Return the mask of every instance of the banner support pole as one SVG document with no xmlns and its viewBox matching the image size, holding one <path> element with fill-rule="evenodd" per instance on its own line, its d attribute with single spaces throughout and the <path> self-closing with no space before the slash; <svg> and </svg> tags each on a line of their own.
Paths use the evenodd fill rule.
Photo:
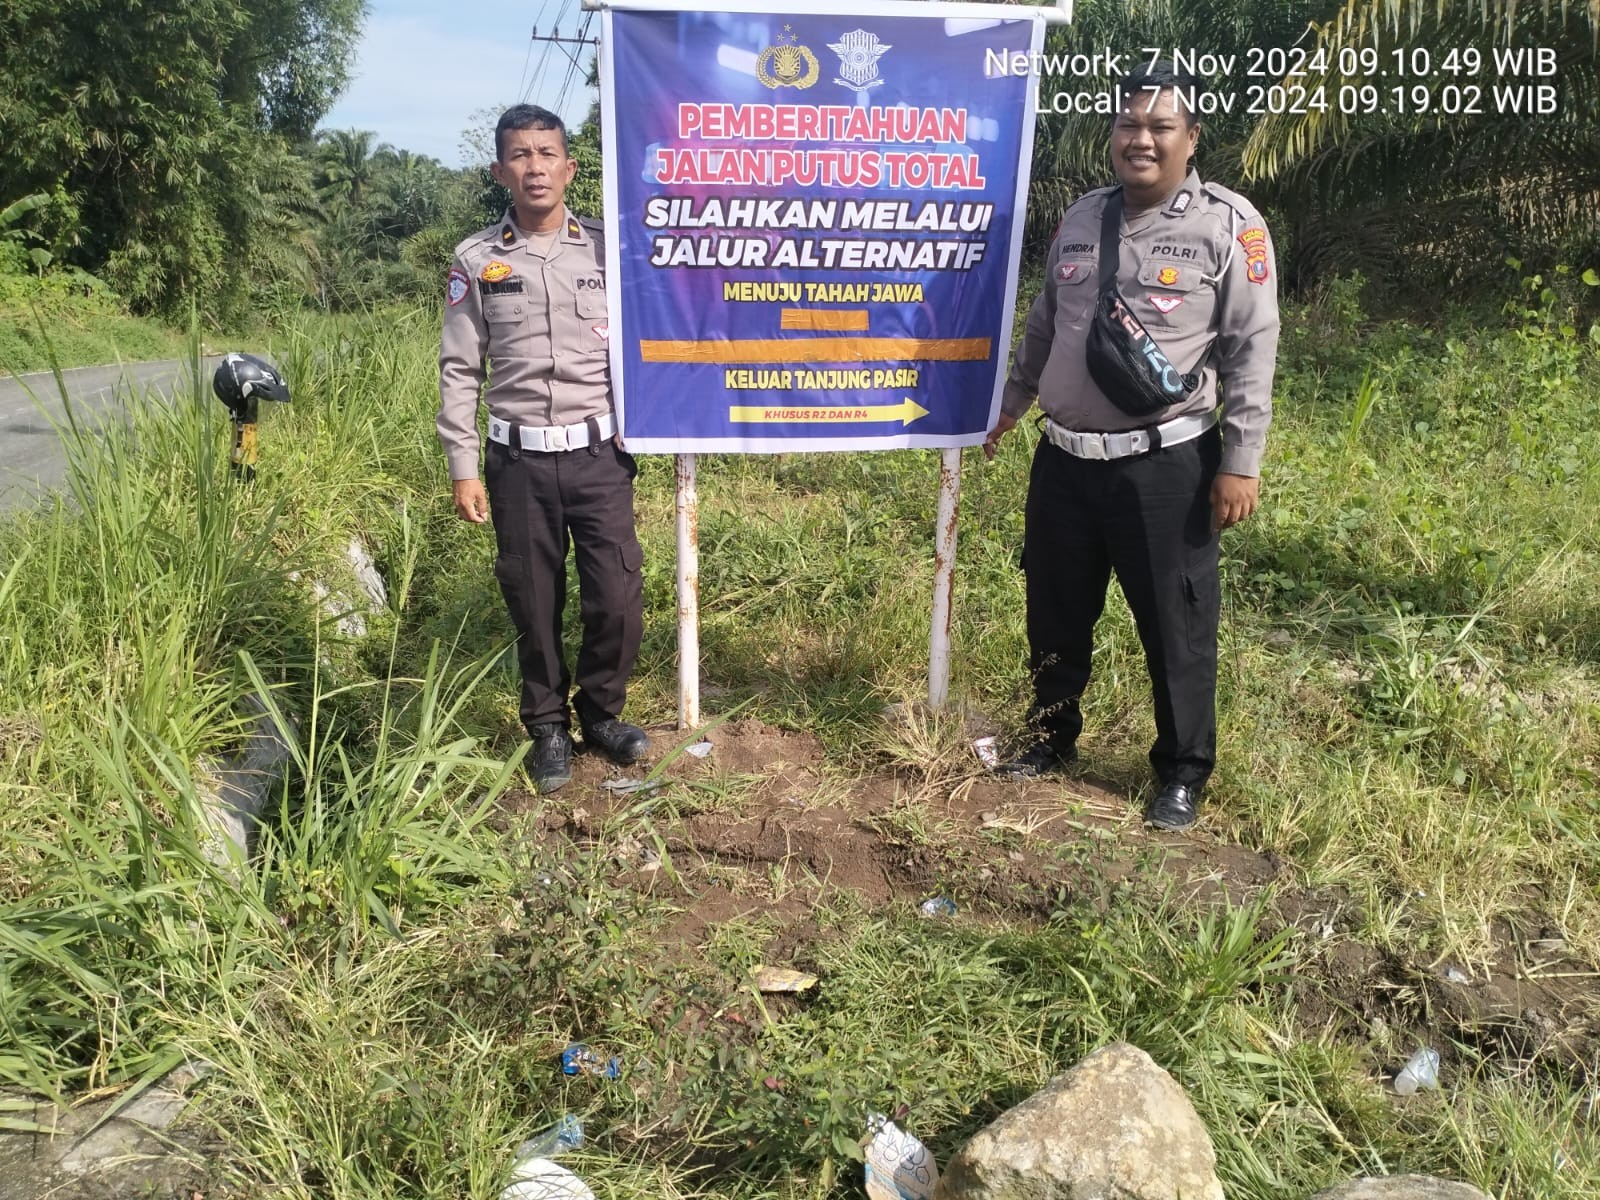
<svg viewBox="0 0 1600 1200">
<path fill-rule="evenodd" d="M 953 582 L 957 535 L 957 520 L 960 489 L 961 451 L 958 447 L 941 449 L 937 512 L 934 583 L 930 637 L 928 692 L 928 707 L 934 713 L 941 712 L 948 700 L 951 632 L 953 612 Z"/>
<path fill-rule="evenodd" d="M 696 457 L 691 454 L 678 454 L 676 458 L 676 488 L 675 507 L 676 521 L 679 676 L 678 729 L 690 729 L 699 725 L 699 651 L 698 628 L 699 573 L 698 550 L 698 505 L 696 483 Z"/>
</svg>

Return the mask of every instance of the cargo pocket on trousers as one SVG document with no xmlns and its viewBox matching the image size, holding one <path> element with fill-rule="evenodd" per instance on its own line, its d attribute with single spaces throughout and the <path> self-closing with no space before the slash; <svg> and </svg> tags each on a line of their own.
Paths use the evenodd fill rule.
<svg viewBox="0 0 1600 1200">
<path fill-rule="evenodd" d="M 1209 587 L 1206 580 L 1186 574 L 1181 577 L 1188 648 L 1194 653 L 1205 654 L 1212 652 L 1216 642 L 1220 603 L 1220 581 L 1213 580 Z"/>
<path fill-rule="evenodd" d="M 642 547 L 636 539 L 619 545 L 622 566 L 625 571 L 631 574 L 638 573 L 642 567 L 643 557 Z"/>
</svg>

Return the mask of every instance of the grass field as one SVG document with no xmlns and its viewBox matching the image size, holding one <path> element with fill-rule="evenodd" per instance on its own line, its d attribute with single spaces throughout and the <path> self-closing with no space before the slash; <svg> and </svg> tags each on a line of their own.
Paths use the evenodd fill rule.
<svg viewBox="0 0 1600 1200">
<path fill-rule="evenodd" d="M 713 759 L 673 759 L 657 792 L 612 797 L 592 761 L 550 805 L 523 793 L 507 620 L 491 578 L 492 537 L 454 521 L 432 426 L 437 318 L 425 312 L 281 330 L 273 347 L 296 396 L 263 425 L 261 478 L 248 490 L 228 483 L 223 411 L 205 395 L 174 409 L 136 403 L 132 438 L 77 448 L 71 497 L 0 529 L 0 1082 L 46 1094 L 137 1086 L 186 1056 L 214 1062 L 200 1109 L 226 1135 L 227 1154 L 204 1169 L 217 1195 L 359 1198 L 496 1196 L 517 1142 L 568 1112 L 584 1116 L 590 1144 L 568 1161 L 602 1196 L 855 1196 L 864 1113 L 897 1108 L 943 1160 L 996 1113 L 1107 1039 L 1132 1039 L 1179 1077 L 1211 1129 L 1230 1198 L 1299 1197 L 1358 1172 L 1428 1171 L 1472 1181 L 1499 1198 L 1600 1195 L 1596 1094 L 1600 944 L 1600 414 L 1596 350 L 1572 332 L 1557 295 L 1492 320 L 1368 324 L 1345 286 L 1287 320 L 1262 512 L 1225 539 L 1220 763 L 1209 819 L 1192 838 L 1153 840 L 1127 818 L 1147 774 L 1148 686 L 1127 610 L 1115 599 L 1100 630 L 1081 781 L 1020 788 L 983 779 L 960 719 L 882 714 L 924 687 L 937 456 L 918 453 L 702 459 L 702 655 Z M 1029 698 L 1018 570 L 1029 428 L 988 465 L 968 452 L 960 522 L 953 691 L 1012 732 Z M 297 756 L 253 865 L 220 872 L 198 854 L 198 765 L 238 744 L 246 694 L 269 690 Z M 629 712 L 672 748 L 675 678 L 671 461 L 645 458 L 638 481 L 648 629 Z M 373 547 L 391 594 L 364 640 L 342 637 L 309 579 L 354 597 L 339 555 L 353 533 Z M 1445 1054 L 1444 1089 L 1399 1101 L 1381 1082 L 1423 1040 Z M 744 974 L 761 960 L 814 969 L 823 982 L 803 1004 L 757 995 Z M 575 1038 L 624 1059 L 621 1080 L 560 1077 L 554 1059 Z M 955 920 L 919 920 L 914 900 L 941 891 L 962 906 Z M 766 854 L 754 830 L 781 827 L 793 844 Z"/>
</svg>

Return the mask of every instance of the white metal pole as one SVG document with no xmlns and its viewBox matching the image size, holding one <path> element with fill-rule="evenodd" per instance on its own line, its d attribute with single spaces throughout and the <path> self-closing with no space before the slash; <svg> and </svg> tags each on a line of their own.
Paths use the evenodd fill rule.
<svg viewBox="0 0 1600 1200">
<path fill-rule="evenodd" d="M 950 670 L 950 649 L 953 608 L 953 582 L 957 535 L 957 519 L 960 488 L 961 451 L 958 447 L 941 450 L 937 514 L 935 568 L 929 659 L 928 704 L 931 711 L 940 712 L 947 702 Z"/>
<path fill-rule="evenodd" d="M 698 539 L 698 506 L 696 486 L 696 457 L 691 454 L 676 455 L 676 511 L 679 685 L 678 728 L 684 729 L 694 728 L 700 724 L 699 701 L 698 599 L 699 595 Z"/>
</svg>

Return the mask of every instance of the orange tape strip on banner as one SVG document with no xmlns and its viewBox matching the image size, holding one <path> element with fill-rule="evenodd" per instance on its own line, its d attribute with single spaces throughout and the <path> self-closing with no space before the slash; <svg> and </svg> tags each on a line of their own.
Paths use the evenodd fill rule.
<svg viewBox="0 0 1600 1200">
<path fill-rule="evenodd" d="M 853 362 L 888 361 L 981 361 L 991 357 L 991 338 L 939 339 L 872 337 L 827 337 L 823 338 L 760 339 L 701 341 L 669 340 L 640 340 L 640 355 L 644 362 L 684 363 Z"/>
<path fill-rule="evenodd" d="M 796 309 L 786 308 L 781 310 L 780 327 L 785 330 L 844 331 L 862 332 L 868 330 L 868 310 L 810 309 Z"/>
</svg>

